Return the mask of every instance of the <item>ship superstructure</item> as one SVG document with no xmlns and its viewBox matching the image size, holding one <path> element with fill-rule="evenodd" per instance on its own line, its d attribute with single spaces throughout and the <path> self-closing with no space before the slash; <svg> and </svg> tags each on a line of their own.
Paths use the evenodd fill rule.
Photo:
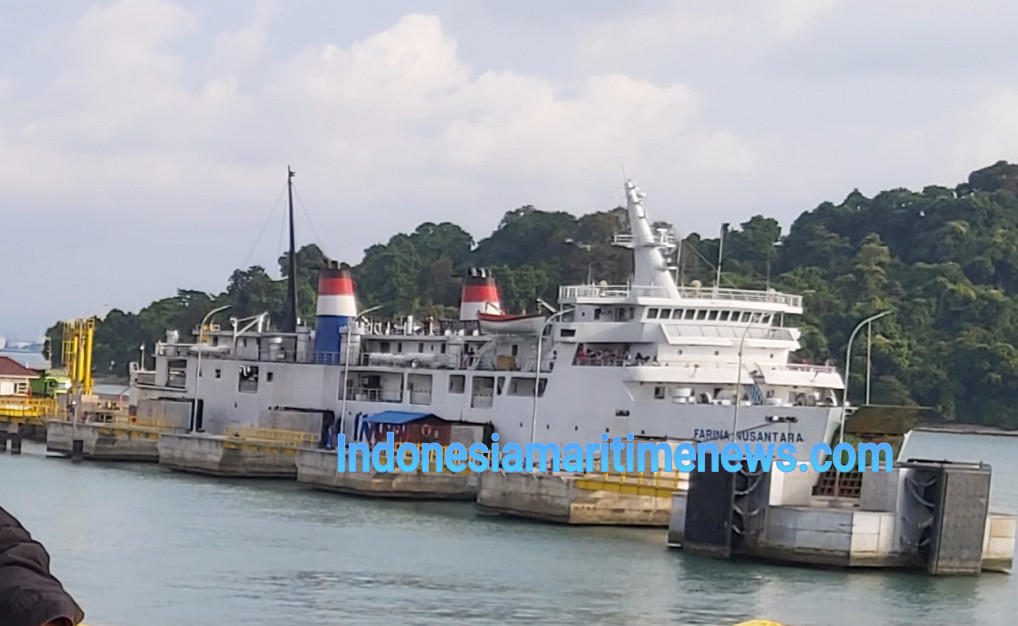
<svg viewBox="0 0 1018 626">
<path fill-rule="evenodd" d="M 448 419 L 493 424 L 503 442 L 598 442 L 602 434 L 670 437 L 703 441 L 794 443 L 803 459 L 810 445 L 831 438 L 840 414 L 841 376 L 830 366 L 791 363 L 791 356 L 799 347 L 799 329 L 784 326 L 785 316 L 802 314 L 802 297 L 778 292 L 678 285 L 666 260 L 677 243 L 668 231 L 652 229 L 640 191 L 629 181 L 625 188 L 630 232 L 618 235 L 614 243 L 632 249 L 634 273 L 627 285 L 589 284 L 561 286 L 556 312 L 545 315 L 506 315 L 501 311 L 492 277 L 480 270 L 465 277 L 460 320 L 381 322 L 355 314 L 350 277 L 333 265 L 323 271 L 317 335 L 302 325 L 292 332 L 266 331 L 261 318 L 253 324 L 231 319 L 231 328 L 205 328 L 199 343 L 183 343 L 172 335 L 156 346 L 155 371 L 132 371 L 134 402 L 170 397 L 194 402 L 197 423 L 213 434 L 231 424 L 254 425 L 264 410 L 283 407 L 317 411 L 336 419 L 323 427 L 357 440 L 365 417 L 387 410 L 426 412 Z"/>
</svg>

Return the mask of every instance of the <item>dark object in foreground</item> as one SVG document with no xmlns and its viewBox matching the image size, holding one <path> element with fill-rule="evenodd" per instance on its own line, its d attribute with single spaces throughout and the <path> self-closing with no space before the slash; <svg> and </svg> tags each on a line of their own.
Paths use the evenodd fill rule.
<svg viewBox="0 0 1018 626">
<path fill-rule="evenodd" d="M 62 585 L 49 571 L 49 555 L 40 543 L 32 539 L 31 534 L 11 515 L 0 506 L 0 624 L 7 626 L 41 626 L 49 624 L 78 624 L 84 617 L 82 610 L 65 590 Z"/>
</svg>

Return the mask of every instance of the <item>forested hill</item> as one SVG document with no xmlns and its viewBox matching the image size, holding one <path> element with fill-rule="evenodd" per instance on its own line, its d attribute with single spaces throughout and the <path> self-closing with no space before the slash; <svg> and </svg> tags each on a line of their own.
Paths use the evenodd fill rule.
<svg viewBox="0 0 1018 626">
<path fill-rule="evenodd" d="M 806 312 L 797 323 L 804 329 L 801 360 L 842 362 L 847 337 L 856 322 L 871 313 L 893 308 L 894 313 L 873 325 L 873 403 L 915 403 L 936 408 L 949 419 L 1018 428 L 1018 166 L 1002 162 L 972 173 L 966 182 L 954 188 L 930 186 L 919 192 L 896 188 L 868 198 L 855 191 L 838 204 L 827 202 L 798 216 L 783 238 L 778 221 L 755 215 L 726 236 L 723 286 L 762 288 L 769 282 L 773 288 L 804 295 Z M 628 251 L 610 247 L 611 236 L 625 227 L 624 211 L 618 208 L 577 217 L 527 206 L 507 212 L 495 232 L 478 242 L 454 223 L 425 224 L 367 249 L 361 263 L 353 267 L 361 307 L 382 305 L 385 315 L 454 316 L 462 272 L 471 265 L 492 267 L 509 310 L 533 309 L 538 296 L 554 303 L 558 284 L 594 281 L 625 282 L 631 268 Z M 261 266 L 235 271 L 222 294 L 182 291 L 132 314 L 113 309 L 97 326 L 95 364 L 100 371 L 123 374 L 143 342 L 150 348 L 168 327 L 178 329 L 185 337 L 211 307 L 230 303 L 232 316 L 269 312 L 278 321 L 285 301 L 284 282 L 272 279 Z M 681 270 L 684 280 L 712 283 L 719 239 L 693 234 L 683 240 Z M 324 255 L 315 245 L 298 251 L 299 300 L 302 318 L 313 318 L 316 277 Z M 861 360 L 853 364 L 853 400 L 864 385 L 864 349 L 855 350 Z M 59 325 L 47 334 L 59 341 Z M 279 260 L 285 274 L 286 257 Z"/>
</svg>

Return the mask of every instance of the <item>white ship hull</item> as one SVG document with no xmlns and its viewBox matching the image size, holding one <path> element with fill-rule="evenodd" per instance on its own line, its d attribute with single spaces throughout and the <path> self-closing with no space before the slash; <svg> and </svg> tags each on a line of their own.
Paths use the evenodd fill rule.
<svg viewBox="0 0 1018 626">
<path fill-rule="evenodd" d="M 493 279 L 483 270 L 468 275 L 458 326 L 443 325 L 362 321 L 349 310 L 339 352 L 316 352 L 310 328 L 279 332 L 248 332 L 235 321 L 233 330 L 195 333 L 206 340 L 201 349 L 173 340 L 157 346 L 155 372 L 134 372 L 134 401 L 172 397 L 195 402 L 207 432 L 219 433 L 229 424 L 258 425 L 266 410 L 289 409 L 322 413 L 325 425 L 335 419 L 348 440 L 359 439 L 361 418 L 388 410 L 426 412 L 444 419 L 492 424 L 503 442 L 600 443 L 602 435 L 660 437 L 698 441 L 795 444 L 799 459 L 806 459 L 811 445 L 832 439 L 841 412 L 842 378 L 831 366 L 791 363 L 791 355 L 800 348 L 798 328 L 784 326 L 785 316 L 802 314 L 802 297 L 778 292 L 677 285 L 668 265 L 676 243 L 669 233 L 652 228 L 635 185 L 626 183 L 627 212 L 632 233 L 618 237 L 616 243 L 633 250 L 634 273 L 626 285 L 591 284 L 564 286 L 559 289 L 558 311 L 548 316 L 477 316 L 486 306 L 500 311 Z"/>
<path fill-rule="evenodd" d="M 351 393 L 345 404 L 346 416 L 340 424 L 348 440 L 357 440 L 360 418 L 389 409 L 432 413 L 446 419 L 493 424 L 502 442 L 549 442 L 558 444 L 600 442 L 601 435 L 667 437 L 696 441 L 713 441 L 720 446 L 730 441 L 737 408 L 731 405 L 675 403 L 671 398 L 636 402 L 630 388 L 640 389 L 640 382 L 624 381 L 640 367 L 562 367 L 541 375 L 547 379 L 545 391 L 537 400 L 536 421 L 533 394 L 517 395 L 510 393 L 513 380 L 533 380 L 533 373 L 513 371 L 442 370 L 353 367 L 360 375 L 383 374 L 402 378 L 411 375 L 432 377 L 432 392 L 412 392 L 402 383 L 402 392 L 371 394 Z M 219 434 L 228 424 L 257 425 L 262 410 L 278 407 L 331 411 L 338 417 L 343 411 L 341 394 L 344 366 L 207 358 L 202 363 L 203 374 L 198 394 L 203 402 L 204 430 Z M 735 442 L 790 443 L 796 445 L 798 458 L 805 460 L 810 446 L 821 441 L 831 441 L 841 415 L 839 407 L 745 405 L 738 407 Z M 238 392 L 237 370 L 258 367 L 262 378 L 255 392 Z M 141 386 L 134 388 L 140 399 L 174 396 L 193 398 L 193 391 Z M 496 390 L 490 395 L 473 395 L 473 377 L 494 378 Z M 447 393 L 452 376 L 462 376 L 465 382 L 463 394 Z M 189 377 L 192 381 L 197 362 L 189 359 Z M 497 391 L 497 378 L 505 378 L 501 395 Z"/>
</svg>

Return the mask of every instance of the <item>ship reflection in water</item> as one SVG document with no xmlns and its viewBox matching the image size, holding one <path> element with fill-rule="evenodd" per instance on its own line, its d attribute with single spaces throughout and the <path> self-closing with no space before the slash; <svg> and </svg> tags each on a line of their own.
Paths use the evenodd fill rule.
<svg viewBox="0 0 1018 626">
<path fill-rule="evenodd" d="M 21 520 L 52 552 L 52 569 L 86 610 L 89 624 L 203 624 L 374 623 L 400 620 L 411 623 L 554 623 L 729 624 L 762 616 L 785 624 L 936 623 L 1005 624 L 1018 610 L 1018 577 L 995 575 L 967 578 L 934 578 L 922 574 L 808 569 L 741 561 L 713 561 L 665 549 L 663 529 L 582 528 L 532 523 L 478 515 L 472 504 L 382 501 L 306 491 L 290 481 L 211 480 L 167 471 L 152 465 L 90 463 L 76 466 L 64 459 L 46 458 L 42 446 L 26 443 L 22 457 L 0 455 L 0 502 Z M 917 433 L 909 443 L 910 455 L 985 460 L 993 466 L 993 503 L 1002 510 L 1018 510 L 1018 463 L 1010 452 L 1016 439 Z"/>
</svg>

